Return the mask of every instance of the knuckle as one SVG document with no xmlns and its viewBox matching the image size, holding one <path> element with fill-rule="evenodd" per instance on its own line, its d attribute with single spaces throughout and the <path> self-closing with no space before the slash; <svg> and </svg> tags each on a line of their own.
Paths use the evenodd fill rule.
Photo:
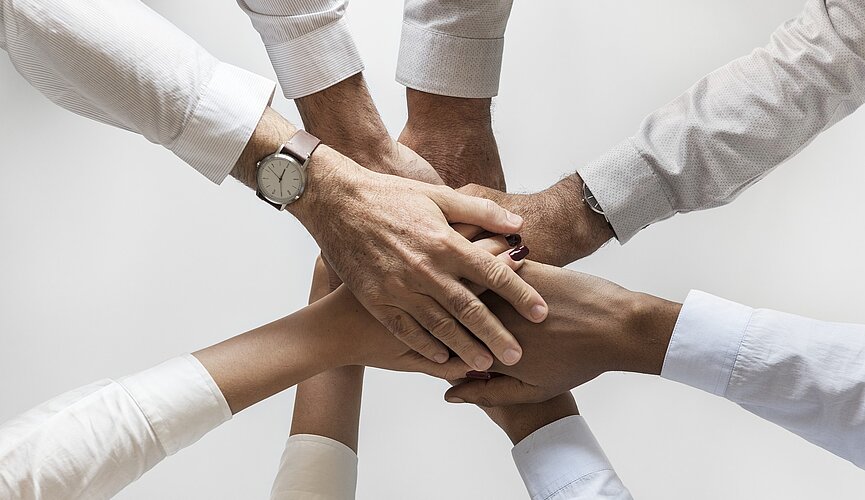
<svg viewBox="0 0 865 500">
<path fill-rule="evenodd" d="M 478 396 L 476 404 L 479 406 L 484 407 L 491 407 L 495 406 L 495 405 L 491 397 L 487 395 L 480 395 L 482 396 Z"/>
<path fill-rule="evenodd" d="M 482 203 L 482 208 L 487 214 L 492 215 L 496 215 L 500 211 L 500 207 L 493 201 L 489 199 L 483 199 L 481 203 Z"/>
<path fill-rule="evenodd" d="M 499 290 L 513 287 L 515 280 L 515 274 L 506 264 L 494 259 L 492 264 L 489 265 L 486 274 L 488 286 L 492 289 Z"/>
<path fill-rule="evenodd" d="M 458 309 L 460 321 L 467 326 L 472 325 L 476 325 L 484 320 L 486 309 L 483 303 L 478 298 L 472 298 L 462 304 Z"/>
</svg>

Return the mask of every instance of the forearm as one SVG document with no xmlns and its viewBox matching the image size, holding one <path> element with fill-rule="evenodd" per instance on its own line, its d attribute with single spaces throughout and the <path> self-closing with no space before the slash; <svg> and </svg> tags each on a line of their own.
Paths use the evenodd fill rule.
<svg viewBox="0 0 865 500">
<path fill-rule="evenodd" d="M 296 391 L 294 409 L 292 418 L 291 435 L 303 434 L 321 436 L 338 441 L 357 452 L 358 432 L 361 407 L 364 366 L 345 366 L 328 370 L 300 383 Z M 321 258 L 316 260 L 310 294 L 310 304 L 320 300 L 335 289 L 338 285 L 330 285 L 328 271 Z M 289 476 L 282 481 L 292 481 Z"/>
<path fill-rule="evenodd" d="M 329 318 L 335 313 L 326 309 L 327 305 L 322 301 L 286 317 L 210 347 L 193 353 L 212 376 L 232 411 L 236 413 L 319 373 L 342 364 L 338 360 L 340 348 L 333 341 L 334 334 L 338 328 Z"/>
<path fill-rule="evenodd" d="M 645 226 L 680 213 L 716 207 L 730 202 L 743 191 L 800 150 L 824 130 L 860 106 L 865 98 L 865 5 L 855 0 L 809 0 L 803 13 L 777 30 L 768 45 L 709 74 L 680 96 L 648 116 L 635 134 L 594 162 L 579 169 L 579 173 L 590 187 L 611 221 L 619 240 L 624 243 Z"/>
<path fill-rule="evenodd" d="M 440 185 L 441 179 L 425 160 L 392 139 L 382 120 L 369 92 L 362 74 L 357 74 L 321 91 L 295 100 L 306 130 L 318 137 L 326 144 L 370 170 Z"/>
<path fill-rule="evenodd" d="M 765 309 L 754 309 L 694 290 L 687 298 L 679 316 L 663 366 L 662 376 L 726 398 L 754 413 L 859 466 L 865 468 L 865 369 L 865 325 L 825 322 Z"/>
<path fill-rule="evenodd" d="M 459 98 L 427 93 L 408 88 L 406 92 L 408 119 L 399 141 L 416 151 L 430 163 L 448 186 L 456 188 L 472 183 L 489 187 L 502 191 L 507 190 L 497 144 L 492 127 L 491 98 Z"/>
<path fill-rule="evenodd" d="M 139 133 L 151 141 L 169 149 L 212 181 L 218 183 L 226 177 L 243 149 L 273 93 L 274 84 L 264 78 L 218 60 L 185 34 L 141 2 L 42 0 L 5 1 L 0 4 L 0 41 L 23 76 L 54 102 L 79 114 Z"/>
</svg>

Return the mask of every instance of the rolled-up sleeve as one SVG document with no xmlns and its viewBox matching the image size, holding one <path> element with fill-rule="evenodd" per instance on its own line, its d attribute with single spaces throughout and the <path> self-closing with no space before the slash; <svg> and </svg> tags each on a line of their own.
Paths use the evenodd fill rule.
<svg viewBox="0 0 865 500">
<path fill-rule="evenodd" d="M 400 48 L 397 67 L 397 81 L 410 88 L 434 94 L 467 98 L 489 98 L 498 94 L 504 46 L 504 36 L 513 1 L 509 0 L 406 0 Z"/>
<path fill-rule="evenodd" d="M 250 18 L 254 27 L 260 34 L 285 96 L 292 99 L 303 97 L 325 89 L 363 70 L 363 63 L 344 17 L 349 0 L 306 0 L 296 1 L 274 0 L 238 0 L 239 6 Z"/>
</svg>

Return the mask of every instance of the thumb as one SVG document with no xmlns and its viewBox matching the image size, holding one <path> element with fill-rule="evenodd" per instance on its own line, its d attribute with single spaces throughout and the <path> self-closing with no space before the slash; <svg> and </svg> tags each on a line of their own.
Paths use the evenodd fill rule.
<svg viewBox="0 0 865 500">
<path fill-rule="evenodd" d="M 455 403 L 470 403 L 484 407 L 507 406 L 518 404 L 539 402 L 544 400 L 538 387 L 527 384 L 515 378 L 507 376 L 501 376 L 486 380 L 471 380 L 448 389 L 445 395 L 446 402 Z"/>
<path fill-rule="evenodd" d="M 512 213 L 498 205 L 492 200 L 465 195 L 448 188 L 441 188 L 433 199 L 442 211 L 449 223 L 462 223 L 474 225 L 494 233 L 506 234 L 517 233 L 522 229 L 524 221 L 521 216 Z"/>
</svg>

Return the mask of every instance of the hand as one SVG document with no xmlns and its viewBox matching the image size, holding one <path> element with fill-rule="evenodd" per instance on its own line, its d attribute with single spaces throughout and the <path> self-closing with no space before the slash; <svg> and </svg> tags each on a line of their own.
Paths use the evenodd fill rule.
<svg viewBox="0 0 865 500">
<path fill-rule="evenodd" d="M 339 361 L 329 363 L 334 366 L 351 365 L 364 365 L 400 371 L 422 372 L 437 377 L 451 380 L 462 377 L 466 373 L 468 366 L 457 358 L 452 358 L 442 365 L 429 361 L 394 338 L 367 311 L 357 300 L 346 287 L 342 287 L 321 301 L 326 309 L 320 312 L 329 321 L 336 317 L 342 326 L 331 327 L 326 330 L 337 332 L 330 344 L 330 350 Z M 525 254 L 524 247 L 509 250 L 510 244 L 501 236 L 479 240 L 471 244 L 477 249 L 490 254 L 499 254 L 495 259 L 512 270 L 517 270 L 522 264 L 522 258 Z M 473 293 L 480 293 L 484 290 L 475 284 L 470 287 Z"/>
<path fill-rule="evenodd" d="M 526 222 L 525 230 L 521 233 L 527 246 L 532 247 L 532 260 L 556 266 L 564 266 L 592 253 L 615 236 L 604 217 L 590 210 L 582 198 L 582 181 L 576 173 L 543 191 L 533 194 L 509 194 L 477 185 L 468 185 L 457 190 L 465 194 L 489 199 L 512 212 L 523 216 Z"/>
<path fill-rule="evenodd" d="M 365 307 L 402 341 L 429 359 L 444 362 L 450 357 L 445 344 L 475 369 L 484 370 L 490 367 L 493 359 L 483 345 L 471 336 L 470 331 L 504 363 L 514 364 L 521 355 L 520 345 L 461 280 L 480 285 L 504 297 L 528 319 L 542 322 L 546 315 L 546 305 L 541 296 L 502 262 L 475 247 L 452 228 L 449 223 L 466 223 L 497 233 L 508 234 L 520 231 L 522 221 L 486 200 L 464 196 L 448 188 L 371 172 L 325 147 L 319 147 L 310 165 L 308 188 L 303 197 L 289 207 L 315 238 L 328 262 Z"/>
<path fill-rule="evenodd" d="M 451 402 L 468 402 L 488 406 L 495 406 L 544 401 L 580 385 L 607 371 L 627 371 L 659 375 L 681 305 L 648 295 L 632 292 L 597 277 L 527 261 L 519 274 L 544 294 L 550 306 L 550 315 L 541 326 L 528 323 L 512 312 L 511 307 L 489 294 L 484 297 L 491 308 L 516 336 L 524 348 L 523 360 L 513 366 L 495 365 L 492 370 L 507 375 L 486 381 L 469 381 L 448 391 L 445 398 Z"/>
</svg>

